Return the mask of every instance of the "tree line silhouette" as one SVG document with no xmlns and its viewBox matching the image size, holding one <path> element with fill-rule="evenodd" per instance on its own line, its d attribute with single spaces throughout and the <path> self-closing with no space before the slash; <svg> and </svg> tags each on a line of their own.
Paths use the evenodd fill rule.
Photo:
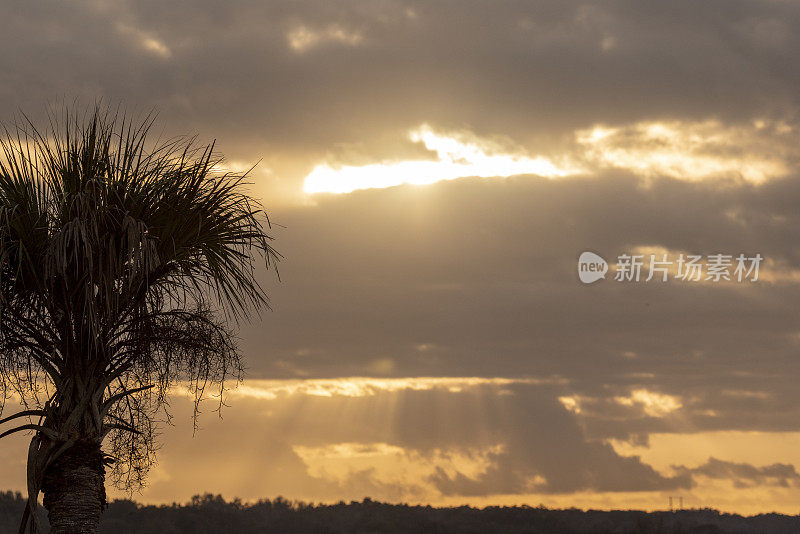
<svg viewBox="0 0 800 534">
<path fill-rule="evenodd" d="M 293 534 L 426 534 L 485 534 L 489 533 L 528 534 L 583 534 L 742 533 L 795 533 L 800 531 L 800 517 L 772 513 L 748 517 L 734 514 L 725 514 L 709 509 L 652 512 L 636 511 L 605 511 L 570 509 L 561 510 L 524 506 L 475 508 L 467 506 L 442 508 L 376 502 L 370 499 L 332 504 L 315 504 L 281 498 L 245 503 L 238 499 L 227 501 L 217 494 L 197 495 L 185 504 L 158 505 L 142 505 L 130 500 L 117 500 L 110 503 L 100 522 L 100 532 L 110 534 L 137 534 L 144 533 L 175 534 L 235 534 L 270 533 Z M 18 524 L 19 516 L 27 502 L 21 493 L 0 492 L 0 533 L 13 532 Z M 47 520 L 43 510 L 39 508 L 40 520 L 46 526 Z"/>
</svg>

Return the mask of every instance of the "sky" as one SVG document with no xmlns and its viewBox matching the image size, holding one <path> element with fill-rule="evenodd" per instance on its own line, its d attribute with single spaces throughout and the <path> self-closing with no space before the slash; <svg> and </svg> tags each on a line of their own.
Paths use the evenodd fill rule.
<svg viewBox="0 0 800 534">
<path fill-rule="evenodd" d="M 48 103 L 101 100 L 139 114 L 156 109 L 158 135 L 196 135 L 225 154 L 227 169 L 250 172 L 250 192 L 266 206 L 282 261 L 279 282 L 271 272 L 262 275 L 273 309 L 239 326 L 248 372 L 244 384 L 229 393 L 222 420 L 208 408 L 193 436 L 189 400 L 175 393 L 173 426 L 163 428 L 159 462 L 137 500 L 155 503 L 181 501 L 205 490 L 247 500 L 274 497 L 330 502 L 364 498 L 438 504 L 522 504 L 564 507 L 665 509 L 671 495 L 686 505 L 746 513 L 800 510 L 800 209 L 800 4 L 779 0 L 570 1 L 304 1 L 144 2 L 15 3 L 0 18 L 0 119 L 10 121 L 19 110 L 40 121 Z M 647 260 L 716 255 L 762 257 L 758 279 L 685 280 L 672 267 L 665 282 Z M 9 489 L 23 489 L 25 435 L 0 446 L 0 479 Z M 586 285 L 578 277 L 578 257 L 589 250 L 610 263 L 606 278 Z M 615 280 L 624 255 L 643 257 L 641 280 Z"/>
</svg>

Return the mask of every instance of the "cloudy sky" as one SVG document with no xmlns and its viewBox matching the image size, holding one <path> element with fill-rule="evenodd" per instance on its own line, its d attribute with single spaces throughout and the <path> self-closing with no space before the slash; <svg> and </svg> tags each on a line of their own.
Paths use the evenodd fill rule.
<svg viewBox="0 0 800 534">
<path fill-rule="evenodd" d="M 253 166 L 251 192 L 263 202 L 273 221 L 277 248 L 285 255 L 280 280 L 264 272 L 274 309 L 240 328 L 249 379 L 229 396 L 223 420 L 208 412 L 193 438 L 187 399 L 175 396 L 175 426 L 164 429 L 159 463 L 138 500 L 169 503 L 205 490 L 248 499 L 281 495 L 320 502 L 363 498 L 441 504 L 543 503 L 551 506 L 665 508 L 670 496 L 682 496 L 684 504 L 744 512 L 800 510 L 800 258 L 800 4 L 782 0 L 476 2 L 391 1 L 99 2 L 25 2 L 6 7 L 0 21 L 0 116 L 9 121 L 20 109 L 37 121 L 48 103 L 103 100 L 136 112 L 159 111 L 158 131 L 214 140 L 234 171 Z M 648 282 L 650 255 L 675 261 L 682 255 L 762 256 L 758 279 L 700 280 L 678 278 L 676 261 L 664 283 L 659 272 Z M 0 447 L 0 477 L 5 487 L 23 489 L 25 436 Z M 578 279 L 577 257 L 588 249 L 612 263 L 607 278 L 585 285 Z M 615 281 L 619 255 L 642 256 L 641 280 Z"/>
</svg>

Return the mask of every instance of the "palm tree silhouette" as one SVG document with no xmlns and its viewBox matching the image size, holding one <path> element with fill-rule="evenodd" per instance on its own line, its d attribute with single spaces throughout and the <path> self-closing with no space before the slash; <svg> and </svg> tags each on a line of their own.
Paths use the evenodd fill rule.
<svg viewBox="0 0 800 534">
<path fill-rule="evenodd" d="M 44 134 L 25 117 L 6 129 L 0 171 L 0 400 L 15 393 L 25 409 L 0 421 L 24 421 L 0 435 L 33 430 L 27 465 L 28 502 L 19 532 L 41 530 L 36 514 L 38 495 L 41 491 L 53 533 L 95 533 L 105 504 L 106 467 L 114 483 L 127 488 L 141 483 L 154 458 L 155 417 L 164 410 L 169 389 L 182 387 L 193 395 L 195 423 L 200 402 L 213 387 L 221 409 L 226 381 L 241 379 L 242 367 L 232 328 L 246 310 L 265 307 L 267 298 L 256 277 L 257 259 L 265 260 L 268 269 L 279 259 L 265 230 L 270 226 L 259 204 L 244 192 L 243 174 L 222 174 L 212 145 L 200 146 L 185 138 L 153 143 L 148 136 L 154 116 L 136 122 L 118 112 L 97 106 L 82 114 L 68 108 L 52 114 Z"/>
</svg>

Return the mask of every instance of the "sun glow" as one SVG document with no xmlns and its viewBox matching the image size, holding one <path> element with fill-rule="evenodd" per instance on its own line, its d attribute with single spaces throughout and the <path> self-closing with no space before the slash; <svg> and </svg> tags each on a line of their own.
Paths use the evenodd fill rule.
<svg viewBox="0 0 800 534">
<path fill-rule="evenodd" d="M 489 141 L 460 134 L 447 135 L 436 132 L 426 125 L 409 132 L 409 139 L 415 143 L 421 143 L 429 150 L 436 153 L 437 158 L 432 160 L 412 160 L 378 163 L 361 166 L 332 166 L 328 164 L 319 165 L 305 178 L 304 189 L 305 193 L 347 193 L 358 189 L 383 188 L 406 184 L 421 185 L 464 177 L 506 177 L 516 175 L 532 174 L 552 178 L 577 173 L 576 169 L 560 166 L 545 157 L 532 157 L 519 153 L 502 152 Z"/>
</svg>

